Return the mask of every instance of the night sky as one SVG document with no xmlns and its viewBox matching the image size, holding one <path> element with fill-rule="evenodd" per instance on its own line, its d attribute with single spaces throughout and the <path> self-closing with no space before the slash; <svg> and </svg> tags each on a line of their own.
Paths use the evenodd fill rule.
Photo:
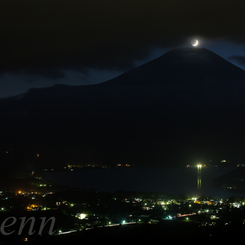
<svg viewBox="0 0 245 245">
<path fill-rule="evenodd" d="M 110 79 L 145 62 L 160 56 L 175 47 L 191 47 L 191 39 L 198 39 L 200 43 L 199 47 L 207 48 L 240 67 L 245 69 L 245 34 L 244 29 L 245 17 L 244 13 L 245 5 L 244 1 L 238 0 L 194 0 L 153 0 L 149 1 L 141 0 L 103 0 L 35 0 L 0 0 L 0 50 L 0 98 L 26 93 L 30 88 L 47 87 L 57 84 L 79 85 L 99 83 Z"/>
</svg>

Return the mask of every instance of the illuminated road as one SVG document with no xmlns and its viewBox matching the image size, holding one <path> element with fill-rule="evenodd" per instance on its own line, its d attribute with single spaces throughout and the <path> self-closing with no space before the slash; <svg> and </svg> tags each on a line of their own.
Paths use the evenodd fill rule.
<svg viewBox="0 0 245 245">
<path fill-rule="evenodd" d="M 97 228 L 109 227 L 113 227 L 123 225 L 136 224 L 136 222 L 124 222 L 126 223 L 116 224 L 111 224 L 104 226 L 98 226 Z M 59 231 L 59 233 L 55 235 L 64 235 L 74 233 L 79 231 L 77 230 L 72 230 L 70 231 L 64 231 L 66 232 Z M 92 228 L 87 228 L 84 230 L 90 230 L 94 228 Z"/>
</svg>

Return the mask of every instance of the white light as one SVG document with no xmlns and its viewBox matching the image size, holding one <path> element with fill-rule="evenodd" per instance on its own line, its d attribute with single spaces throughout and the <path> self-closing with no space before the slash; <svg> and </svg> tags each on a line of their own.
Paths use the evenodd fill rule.
<svg viewBox="0 0 245 245">
<path fill-rule="evenodd" d="M 78 218 L 82 220 L 82 218 L 83 220 L 86 216 L 87 215 L 82 213 L 78 215 Z"/>
<path fill-rule="evenodd" d="M 195 39 L 191 41 L 191 45 L 194 47 L 198 46 L 199 43 L 197 39 Z"/>
</svg>

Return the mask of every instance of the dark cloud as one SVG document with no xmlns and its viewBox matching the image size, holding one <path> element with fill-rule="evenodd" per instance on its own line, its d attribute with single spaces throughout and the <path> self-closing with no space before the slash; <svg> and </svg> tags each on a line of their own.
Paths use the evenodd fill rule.
<svg viewBox="0 0 245 245">
<path fill-rule="evenodd" d="M 107 0 L 103 1 L 99 0 L 44 0 L 40 1 L 26 0 L 1 0 L 0 5 L 0 29 L 1 41 L 0 72 L 19 70 L 23 69 L 27 72 L 32 72 L 49 77 L 58 78 L 63 76 L 61 69 L 72 69 L 83 72 L 85 68 L 114 69 L 129 69 L 133 67 L 133 60 L 146 58 L 152 47 L 170 47 L 182 45 L 189 36 L 198 35 L 208 39 L 227 38 L 236 42 L 245 42 L 245 33 L 243 29 L 245 22 L 244 9 L 245 5 L 244 1 L 238 0 L 204 0 L 154 0 L 149 1 L 141 0 Z M 48 68 L 48 72 L 42 72 Z"/>
<path fill-rule="evenodd" d="M 245 56 L 235 55 L 231 56 L 230 55 L 230 59 L 235 61 L 239 63 L 240 64 L 245 66 Z"/>
</svg>

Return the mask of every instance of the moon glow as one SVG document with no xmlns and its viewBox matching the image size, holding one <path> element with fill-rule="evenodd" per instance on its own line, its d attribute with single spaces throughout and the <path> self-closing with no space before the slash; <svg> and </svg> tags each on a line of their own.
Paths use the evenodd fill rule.
<svg viewBox="0 0 245 245">
<path fill-rule="evenodd" d="M 195 39 L 191 41 L 191 45 L 194 47 L 198 46 L 199 43 L 197 39 Z"/>
</svg>

